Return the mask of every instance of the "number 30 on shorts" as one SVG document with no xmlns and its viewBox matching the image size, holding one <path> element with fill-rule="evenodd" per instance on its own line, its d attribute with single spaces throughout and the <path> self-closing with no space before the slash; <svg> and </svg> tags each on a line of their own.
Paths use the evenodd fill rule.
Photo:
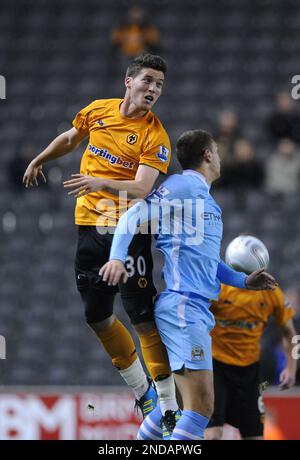
<svg viewBox="0 0 300 460">
<path fill-rule="evenodd" d="M 138 274 L 143 277 L 146 273 L 146 264 L 145 260 L 143 256 L 137 256 L 139 257 L 135 260 L 132 256 L 128 256 L 126 259 L 125 264 L 126 269 L 128 273 L 128 277 L 131 277 L 135 275 L 135 271 L 137 270 Z M 135 263 L 136 261 L 136 269 L 135 267 Z"/>
</svg>

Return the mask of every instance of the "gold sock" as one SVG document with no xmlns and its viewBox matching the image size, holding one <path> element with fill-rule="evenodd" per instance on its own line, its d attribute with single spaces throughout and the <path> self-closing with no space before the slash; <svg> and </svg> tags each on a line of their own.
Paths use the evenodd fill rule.
<svg viewBox="0 0 300 460">
<path fill-rule="evenodd" d="M 153 330 L 143 335 L 139 335 L 140 344 L 144 360 L 148 370 L 153 380 L 169 376 L 171 372 L 169 365 L 168 356 L 164 345 L 161 340 L 160 336 L 157 330 Z"/>
<path fill-rule="evenodd" d="M 117 318 L 113 324 L 101 332 L 95 333 L 102 344 L 104 348 L 111 358 L 113 364 L 117 369 L 122 370 L 129 368 L 137 358 L 137 354 L 134 342 L 129 332 L 121 322 Z"/>
</svg>

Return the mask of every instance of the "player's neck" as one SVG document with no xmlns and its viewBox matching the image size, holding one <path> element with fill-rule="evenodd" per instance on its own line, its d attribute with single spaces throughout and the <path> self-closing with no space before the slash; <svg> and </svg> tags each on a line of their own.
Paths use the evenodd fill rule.
<svg viewBox="0 0 300 460">
<path fill-rule="evenodd" d="M 215 179 L 212 175 L 211 171 L 204 165 L 201 166 L 201 167 L 196 170 L 198 172 L 204 176 L 205 180 L 210 187 L 212 183 Z"/>
<path fill-rule="evenodd" d="M 125 97 L 120 107 L 120 113 L 122 117 L 133 118 L 141 118 L 145 116 L 147 112 L 148 111 L 142 110 L 135 105 L 135 104 L 131 102 L 129 98 L 126 97 L 126 94 Z"/>
</svg>

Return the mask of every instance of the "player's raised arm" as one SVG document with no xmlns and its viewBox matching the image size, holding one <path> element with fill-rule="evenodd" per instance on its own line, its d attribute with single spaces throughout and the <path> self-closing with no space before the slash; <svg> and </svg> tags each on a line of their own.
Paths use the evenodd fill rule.
<svg viewBox="0 0 300 460">
<path fill-rule="evenodd" d="M 42 171 L 42 165 L 47 162 L 58 158 L 71 152 L 81 143 L 86 136 L 87 138 L 87 133 L 83 131 L 79 131 L 74 127 L 69 130 L 63 133 L 58 136 L 38 155 L 31 161 L 26 170 L 23 177 L 23 182 L 26 188 L 31 187 L 38 184 L 38 176 L 40 175 L 46 183 L 46 179 Z"/>
<path fill-rule="evenodd" d="M 258 290 L 274 290 L 277 284 L 273 276 L 266 272 L 264 268 L 257 270 L 252 273 L 248 275 L 242 272 L 238 272 L 230 267 L 222 261 L 220 261 L 218 267 L 217 274 L 217 278 L 224 284 L 243 289 Z"/>
<path fill-rule="evenodd" d="M 245 273 L 234 270 L 221 260 L 219 261 L 217 272 L 217 277 L 221 283 L 235 287 L 243 289 L 246 289 L 246 282 L 247 276 Z"/>
</svg>

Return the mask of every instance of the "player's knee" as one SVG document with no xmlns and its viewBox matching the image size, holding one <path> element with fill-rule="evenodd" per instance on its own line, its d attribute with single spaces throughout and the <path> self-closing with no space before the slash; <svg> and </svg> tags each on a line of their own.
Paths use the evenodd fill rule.
<svg viewBox="0 0 300 460">
<path fill-rule="evenodd" d="M 205 408 L 207 417 L 210 418 L 213 413 L 214 407 L 214 394 L 212 390 L 211 389 L 207 389 L 200 393 L 201 400 L 203 405 Z"/>
<path fill-rule="evenodd" d="M 197 412 L 206 417 L 209 418 L 213 415 L 214 403 L 213 393 L 209 391 L 202 391 L 198 388 L 194 386 L 185 394 L 183 392 L 183 402 L 184 408 L 189 407 L 193 411 Z"/>
<path fill-rule="evenodd" d="M 205 397 L 207 398 L 201 399 L 201 406 L 203 414 L 204 415 L 208 418 L 209 418 L 212 416 L 214 408 L 213 400 L 214 399 L 209 396 Z"/>
<path fill-rule="evenodd" d="M 109 317 L 101 321 L 95 322 L 88 322 L 87 320 L 87 323 L 92 330 L 96 333 L 102 332 L 104 331 L 111 326 L 115 322 L 116 318 L 116 317 L 114 314 Z"/>
<path fill-rule="evenodd" d="M 205 430 L 205 439 L 208 440 L 220 440 L 222 439 L 223 431 L 223 427 L 213 427 Z"/>
<path fill-rule="evenodd" d="M 114 296 L 112 295 L 102 293 L 97 290 L 93 289 L 88 289 L 80 291 L 80 292 L 84 307 L 85 320 L 88 325 L 94 330 L 99 327 L 101 328 L 103 322 L 104 328 L 111 324 L 113 315 L 113 310 Z"/>
<path fill-rule="evenodd" d="M 195 405 L 199 410 L 202 414 L 209 418 L 212 416 L 214 408 L 214 392 L 213 387 L 210 386 L 206 383 L 204 383 L 200 381 L 196 391 L 197 399 L 196 401 L 194 400 Z M 193 392 L 195 395 L 195 388 L 193 388 Z M 193 400 L 193 395 L 192 398 Z"/>
<path fill-rule="evenodd" d="M 133 324 L 134 327 L 138 335 L 142 335 L 147 334 L 153 331 L 156 331 L 156 326 L 154 322 L 155 321 L 145 321 L 147 322 L 142 322 L 137 324 Z"/>
</svg>

